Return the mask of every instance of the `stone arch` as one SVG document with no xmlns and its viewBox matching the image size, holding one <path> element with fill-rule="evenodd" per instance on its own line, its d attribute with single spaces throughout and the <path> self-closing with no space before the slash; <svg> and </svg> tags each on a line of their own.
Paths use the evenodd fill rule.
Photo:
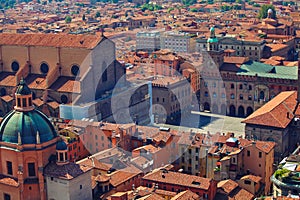
<svg viewBox="0 0 300 200">
<path fill-rule="evenodd" d="M 221 106 L 221 113 L 222 115 L 226 115 L 227 111 L 226 113 L 226 106 L 227 105 L 223 104 Z"/>
<path fill-rule="evenodd" d="M 212 113 L 218 113 L 218 108 L 217 104 L 213 104 L 212 107 Z"/>
<path fill-rule="evenodd" d="M 236 109 L 234 105 L 230 105 L 229 110 L 229 115 L 231 116 L 235 116 L 236 114 Z"/>
<path fill-rule="evenodd" d="M 253 108 L 249 106 L 248 108 L 247 106 L 247 112 L 246 110 L 247 116 L 248 116 L 252 114 L 253 112 Z"/>
<path fill-rule="evenodd" d="M 263 99 L 261 100 L 265 99 L 265 95 L 264 91 L 260 91 L 259 95 L 259 99 Z"/>
<path fill-rule="evenodd" d="M 244 117 L 245 115 L 245 111 L 243 106 L 239 106 L 238 109 L 238 116 L 240 117 Z"/>
<path fill-rule="evenodd" d="M 205 102 L 204 105 L 204 111 L 207 110 L 205 111 L 210 111 L 210 104 L 207 102 Z"/>
</svg>

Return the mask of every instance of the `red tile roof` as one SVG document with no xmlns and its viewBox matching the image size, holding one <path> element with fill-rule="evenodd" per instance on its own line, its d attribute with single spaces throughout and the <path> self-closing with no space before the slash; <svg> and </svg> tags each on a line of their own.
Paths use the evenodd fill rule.
<svg viewBox="0 0 300 200">
<path fill-rule="evenodd" d="M 256 183 L 258 183 L 263 179 L 259 176 L 251 175 L 246 175 L 242 177 L 241 180 L 248 180 L 246 179 L 251 180 Z"/>
<path fill-rule="evenodd" d="M 234 181 L 230 179 L 228 180 L 224 180 L 220 181 L 217 185 L 218 189 L 220 188 L 224 190 L 224 192 L 228 194 L 232 192 L 234 189 L 238 187 L 238 183 L 237 183 Z"/>
<path fill-rule="evenodd" d="M 143 181 L 144 180 L 169 184 L 178 185 L 191 188 L 196 188 L 206 190 L 210 189 L 209 188 L 211 183 L 211 179 L 197 176 L 180 173 L 168 171 L 167 173 L 163 173 L 163 171 L 159 169 L 157 169 L 150 173 L 149 173 L 143 177 Z"/>
<path fill-rule="evenodd" d="M 100 42 L 103 38 L 96 35 L 84 35 L 62 34 L 17 34 L 7 33 L 3 33 L 1 34 L 0 35 L 0 45 L 12 45 L 37 46 L 58 47 L 62 47 L 83 48 L 92 49 L 96 47 Z"/>
<path fill-rule="evenodd" d="M 19 185 L 18 181 L 15 179 L 4 175 L 0 175 L 0 184 L 10 185 L 11 186 L 18 187 Z"/>
<path fill-rule="evenodd" d="M 116 187 L 121 184 L 126 182 L 127 181 L 133 178 L 134 177 L 138 176 L 141 173 L 130 172 L 119 170 L 121 171 L 117 171 L 110 175 L 110 184 L 115 187 Z"/>
<path fill-rule="evenodd" d="M 199 195 L 196 194 L 189 190 L 187 190 L 179 193 L 175 196 L 170 199 L 172 200 L 195 200 L 200 199 Z"/>
<path fill-rule="evenodd" d="M 248 124 L 251 124 L 267 126 L 282 128 L 286 128 L 293 118 L 293 112 L 295 108 L 297 103 L 296 100 L 297 96 L 297 92 L 295 91 L 289 91 L 285 92 L 282 92 L 270 101 L 257 110 L 241 122 Z"/>
</svg>

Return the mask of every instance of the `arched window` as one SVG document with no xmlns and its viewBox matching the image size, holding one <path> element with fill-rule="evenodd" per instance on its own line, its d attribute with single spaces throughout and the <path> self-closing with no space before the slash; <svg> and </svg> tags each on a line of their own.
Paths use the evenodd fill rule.
<svg viewBox="0 0 300 200">
<path fill-rule="evenodd" d="M 213 83 L 213 87 L 215 88 L 216 87 L 216 83 L 214 81 Z"/>
<path fill-rule="evenodd" d="M 248 88 L 248 90 L 252 90 L 252 85 L 249 85 Z"/>
<path fill-rule="evenodd" d="M 240 91 L 241 90 L 243 89 L 243 85 L 241 83 L 239 86 Z"/>
<path fill-rule="evenodd" d="M 234 84 L 232 83 L 231 85 L 231 89 L 234 89 Z"/>
<path fill-rule="evenodd" d="M 48 64 L 44 63 L 42 63 L 40 67 L 40 69 L 43 74 L 47 74 L 49 70 L 49 68 Z"/>
<path fill-rule="evenodd" d="M 206 90 L 204 95 L 206 96 L 204 97 L 208 97 L 208 92 Z"/>
<path fill-rule="evenodd" d="M 17 61 L 13 61 L 15 62 L 12 62 L 11 67 L 11 69 L 15 72 L 19 70 L 19 63 Z"/>
<path fill-rule="evenodd" d="M 225 93 L 222 93 L 222 98 L 225 98 Z"/>
<path fill-rule="evenodd" d="M 259 98 L 259 99 L 264 100 L 265 99 L 265 95 L 264 91 L 260 91 Z"/>
<path fill-rule="evenodd" d="M 241 95 L 239 96 L 240 100 L 243 100 L 243 94 L 239 94 Z"/>
<path fill-rule="evenodd" d="M 79 72 L 79 66 L 77 65 L 73 65 L 71 68 L 71 73 L 75 76 L 77 76 Z"/>
<path fill-rule="evenodd" d="M 61 98 L 61 102 L 65 104 L 66 103 L 68 102 L 68 97 L 66 95 L 62 95 Z"/>
<path fill-rule="evenodd" d="M 231 99 L 235 99 L 235 96 L 232 92 L 231 97 Z"/>
<path fill-rule="evenodd" d="M 214 91 L 213 96 L 213 98 L 217 98 L 217 95 Z"/>
</svg>

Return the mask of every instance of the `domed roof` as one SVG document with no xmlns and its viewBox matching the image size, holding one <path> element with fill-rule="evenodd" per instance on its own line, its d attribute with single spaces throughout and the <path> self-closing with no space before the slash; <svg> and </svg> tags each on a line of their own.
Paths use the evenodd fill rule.
<svg viewBox="0 0 300 200">
<path fill-rule="evenodd" d="M 217 43 L 218 41 L 218 39 L 216 38 L 208 38 L 207 42 L 210 43 Z"/>
<path fill-rule="evenodd" d="M 15 110 L 12 111 L 7 114 L 2 121 L 0 127 L 0 140 L 5 142 L 18 144 L 18 136 L 20 132 L 21 144 L 32 144 L 43 143 L 51 140 L 55 138 L 57 134 L 52 124 L 47 117 L 43 113 L 35 109 L 27 112 L 22 112 Z M 39 137 L 36 136 L 38 131 Z"/>
<path fill-rule="evenodd" d="M 67 150 L 68 148 L 66 143 L 65 143 L 62 139 L 58 141 L 56 145 L 56 150 Z"/>
<path fill-rule="evenodd" d="M 28 95 L 31 94 L 31 90 L 30 89 L 27 85 L 23 79 L 21 79 L 19 84 L 18 85 L 16 92 L 16 94 L 24 95 Z"/>
</svg>

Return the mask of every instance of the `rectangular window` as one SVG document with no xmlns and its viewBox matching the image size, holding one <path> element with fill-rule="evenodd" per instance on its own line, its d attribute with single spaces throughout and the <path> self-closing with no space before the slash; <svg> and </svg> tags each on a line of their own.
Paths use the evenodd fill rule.
<svg viewBox="0 0 300 200">
<path fill-rule="evenodd" d="M 35 169 L 35 163 L 28 163 L 28 175 L 31 176 L 36 176 Z"/>
<path fill-rule="evenodd" d="M 29 106 L 32 106 L 32 100 L 33 99 L 29 98 Z"/>
<path fill-rule="evenodd" d="M 19 98 L 17 98 L 17 99 L 18 104 L 17 102 L 18 106 L 21 106 L 21 99 Z"/>
<path fill-rule="evenodd" d="M 6 162 L 7 166 L 7 174 L 12 175 L 13 175 L 12 166 L 12 162 L 8 161 Z"/>
<path fill-rule="evenodd" d="M 22 102 L 23 105 L 21 106 L 26 107 L 27 107 L 26 98 L 23 98 L 22 101 Z"/>
<path fill-rule="evenodd" d="M 250 151 L 247 151 L 247 155 L 249 158 L 250 154 Z"/>
<path fill-rule="evenodd" d="M 259 158 L 262 158 L 262 152 L 259 152 Z"/>
<path fill-rule="evenodd" d="M 65 160 L 63 158 L 63 153 L 60 152 L 59 155 L 60 159 L 59 160 L 61 161 Z"/>
<path fill-rule="evenodd" d="M 5 193 L 4 194 L 4 200 L 11 200 L 11 196 L 9 194 Z"/>
</svg>

